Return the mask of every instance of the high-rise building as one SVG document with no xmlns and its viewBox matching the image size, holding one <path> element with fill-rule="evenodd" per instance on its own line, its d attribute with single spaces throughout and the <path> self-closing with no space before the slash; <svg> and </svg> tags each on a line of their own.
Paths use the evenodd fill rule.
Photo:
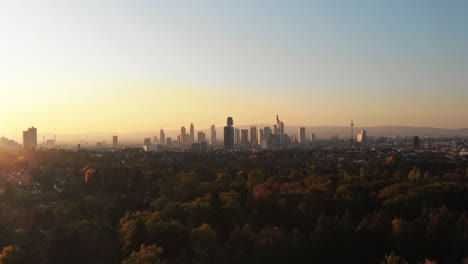
<svg viewBox="0 0 468 264">
<path fill-rule="evenodd" d="M 359 134 L 358 132 L 357 138 L 357 142 L 362 143 L 366 143 L 367 141 L 367 134 L 366 130 L 361 130 Z"/>
<path fill-rule="evenodd" d="M 145 146 L 150 146 L 151 144 L 151 139 L 149 138 L 145 138 L 143 144 Z"/>
<path fill-rule="evenodd" d="M 246 145 L 248 144 L 248 140 L 249 130 L 247 129 L 241 129 L 241 141 L 240 139 L 241 144 Z"/>
<path fill-rule="evenodd" d="M 154 136 L 153 139 L 153 144 L 156 144 L 154 145 L 158 144 L 159 141 L 157 136 Z"/>
<path fill-rule="evenodd" d="M 197 140 L 198 138 L 198 143 L 205 142 L 206 142 L 206 134 L 204 132 L 200 131 L 199 133 L 198 131 Z"/>
<path fill-rule="evenodd" d="M 180 140 L 179 141 L 181 144 L 186 142 L 187 137 L 188 137 L 186 133 L 186 129 L 183 125 L 181 128 L 180 136 Z"/>
<path fill-rule="evenodd" d="M 271 141 L 272 133 L 271 128 L 269 127 L 264 127 L 263 132 L 265 141 L 266 139 L 268 143 L 269 142 Z"/>
<path fill-rule="evenodd" d="M 232 117 L 228 117 L 227 120 L 227 126 L 224 127 L 224 149 L 227 150 L 234 150 L 234 134 L 233 121 Z"/>
<path fill-rule="evenodd" d="M 115 135 L 113 137 L 112 143 L 113 141 L 113 148 L 116 149 L 118 148 L 118 137 L 119 136 Z"/>
<path fill-rule="evenodd" d="M 258 131 L 257 136 L 257 144 L 260 146 L 262 143 L 263 138 L 264 140 L 264 134 L 263 129 L 260 128 Z"/>
<path fill-rule="evenodd" d="M 236 128 L 235 129 L 235 136 L 234 143 L 236 144 L 240 144 L 240 129 Z"/>
<path fill-rule="evenodd" d="M 252 145 L 256 145 L 257 143 L 257 130 L 256 126 L 250 126 L 250 144 Z"/>
<path fill-rule="evenodd" d="M 283 145 L 285 141 L 284 130 L 284 123 L 279 120 L 279 116 L 277 114 L 276 119 L 276 125 L 274 126 L 274 130 L 275 140 L 277 145 L 281 146 Z"/>
<path fill-rule="evenodd" d="M 194 127 L 193 123 L 191 123 L 190 128 L 190 139 L 193 143 L 195 139 L 195 134 Z"/>
<path fill-rule="evenodd" d="M 166 140 L 165 133 L 163 129 L 160 129 L 160 143 L 161 145 L 165 145 L 166 144 Z"/>
<path fill-rule="evenodd" d="M 310 132 L 310 140 L 313 144 L 316 140 L 316 134 L 312 132 L 311 134 Z"/>
<path fill-rule="evenodd" d="M 166 143 L 167 147 L 170 147 L 168 148 L 172 147 L 172 138 L 171 137 L 167 137 L 166 139 Z"/>
<path fill-rule="evenodd" d="M 214 144 L 216 144 L 216 132 L 215 125 L 212 125 L 211 128 L 211 142 L 212 146 Z"/>
<path fill-rule="evenodd" d="M 306 142 L 306 128 L 304 127 L 299 127 L 298 130 L 298 143 L 303 144 L 307 143 Z"/>
<path fill-rule="evenodd" d="M 37 128 L 32 127 L 27 130 L 28 131 L 23 131 L 23 148 L 28 149 L 36 149 L 37 147 Z"/>
<path fill-rule="evenodd" d="M 283 145 L 284 145 L 285 142 L 287 137 L 285 137 L 284 128 L 285 127 L 283 122 L 280 122 L 280 144 Z"/>
</svg>

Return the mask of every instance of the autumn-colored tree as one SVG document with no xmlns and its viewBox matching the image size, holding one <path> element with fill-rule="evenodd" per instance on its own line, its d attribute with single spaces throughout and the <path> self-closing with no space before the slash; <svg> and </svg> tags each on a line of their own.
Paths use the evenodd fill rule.
<svg viewBox="0 0 468 264">
<path fill-rule="evenodd" d="M 145 246 L 143 243 L 140 247 L 139 251 L 133 251 L 128 258 L 123 261 L 122 260 L 122 264 L 157 264 L 162 263 L 160 256 L 163 252 L 163 249 L 155 245 Z"/>
</svg>

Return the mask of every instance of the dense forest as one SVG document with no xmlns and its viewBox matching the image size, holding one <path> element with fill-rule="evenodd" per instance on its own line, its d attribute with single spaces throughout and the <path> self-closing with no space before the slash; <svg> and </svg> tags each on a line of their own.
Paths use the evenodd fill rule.
<svg viewBox="0 0 468 264">
<path fill-rule="evenodd" d="M 403 153 L 391 150 L 347 149 L 285 150 L 278 151 L 225 153 L 216 151 L 203 153 L 148 153 L 135 149 L 125 149 L 114 152 L 99 152 L 54 150 L 0 153 L 0 263 L 278 263 L 462 263 L 468 255 L 468 176 L 467 161 L 450 160 L 436 153 Z"/>
</svg>

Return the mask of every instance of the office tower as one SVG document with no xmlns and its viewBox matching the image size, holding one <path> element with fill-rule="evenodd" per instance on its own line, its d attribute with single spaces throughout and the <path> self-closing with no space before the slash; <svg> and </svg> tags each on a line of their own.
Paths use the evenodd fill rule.
<svg viewBox="0 0 468 264">
<path fill-rule="evenodd" d="M 159 141 L 157 136 L 154 136 L 153 139 L 153 144 L 158 144 Z"/>
<path fill-rule="evenodd" d="M 195 136 L 194 127 L 193 123 L 191 123 L 190 128 L 190 139 L 193 143 L 195 139 L 194 136 Z"/>
<path fill-rule="evenodd" d="M 172 147 L 172 138 L 171 137 L 167 137 L 166 139 L 166 143 L 167 147 L 170 147 L 168 148 Z"/>
<path fill-rule="evenodd" d="M 415 150 L 419 150 L 420 148 L 420 138 L 417 136 L 416 135 L 413 139 L 413 147 Z"/>
<path fill-rule="evenodd" d="M 113 137 L 112 143 L 113 141 L 113 148 L 116 149 L 118 148 L 118 137 L 119 136 L 115 135 Z"/>
<path fill-rule="evenodd" d="M 198 132 L 198 138 L 197 136 L 198 142 L 198 143 L 205 142 L 206 142 L 206 134 L 203 132 Z"/>
<path fill-rule="evenodd" d="M 280 144 L 283 145 L 285 143 L 287 136 L 285 136 L 284 129 L 284 123 L 282 122 L 280 122 Z"/>
<path fill-rule="evenodd" d="M 233 121 L 232 117 L 228 117 L 227 120 L 227 126 L 224 127 L 224 149 L 227 150 L 234 150 L 234 134 Z"/>
<path fill-rule="evenodd" d="M 305 127 L 302 127 L 298 128 L 298 143 L 303 144 L 307 143 L 306 142 L 306 129 Z"/>
<path fill-rule="evenodd" d="M 362 143 L 366 143 L 367 141 L 367 135 L 366 130 L 361 130 L 359 134 L 358 132 L 357 138 L 357 142 Z"/>
<path fill-rule="evenodd" d="M 179 143 L 180 141 L 181 145 L 183 142 L 184 144 L 187 138 L 186 129 L 183 125 L 181 128 Z"/>
<path fill-rule="evenodd" d="M 272 133 L 271 128 L 269 127 L 264 127 L 263 131 L 264 137 L 264 139 L 268 141 L 269 142 L 271 141 Z"/>
<path fill-rule="evenodd" d="M 310 136 L 310 140 L 312 143 L 316 141 L 316 134 L 315 133 L 311 133 Z"/>
<path fill-rule="evenodd" d="M 160 129 L 160 143 L 161 145 L 165 145 L 166 141 L 165 133 L 163 129 Z"/>
<path fill-rule="evenodd" d="M 257 136 L 257 144 L 260 146 L 262 143 L 263 138 L 264 140 L 264 134 L 263 129 L 260 128 L 258 131 Z"/>
<path fill-rule="evenodd" d="M 151 145 L 151 139 L 149 138 L 145 138 L 143 144 L 144 146 L 148 146 Z"/>
<path fill-rule="evenodd" d="M 248 139 L 249 131 L 248 129 L 241 129 L 241 143 L 245 145 L 249 144 L 248 143 Z"/>
<path fill-rule="evenodd" d="M 28 131 L 23 131 L 23 148 L 28 149 L 36 149 L 37 147 L 37 128 L 32 127 L 27 130 Z"/>
<path fill-rule="evenodd" d="M 212 146 L 214 144 L 216 144 L 216 134 L 215 125 L 212 125 L 211 128 L 211 142 Z"/>
<path fill-rule="evenodd" d="M 234 143 L 236 144 L 240 144 L 240 129 L 236 128 L 234 129 L 235 135 Z"/>
<path fill-rule="evenodd" d="M 257 130 L 256 126 L 250 126 L 250 144 L 256 145 L 257 143 Z"/>
</svg>

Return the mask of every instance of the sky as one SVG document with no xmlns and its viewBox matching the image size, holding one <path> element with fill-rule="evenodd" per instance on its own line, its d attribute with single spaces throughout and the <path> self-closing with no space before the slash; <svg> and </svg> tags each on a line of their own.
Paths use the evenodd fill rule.
<svg viewBox="0 0 468 264">
<path fill-rule="evenodd" d="M 122 1 L 66 0 L 0 0 L 0 134 L 19 139 L 22 130 L 32 126 L 38 127 L 39 133 L 74 134 L 89 132 L 126 132 L 188 127 L 191 121 L 199 128 L 207 128 L 212 124 L 225 125 L 227 115 L 234 117 L 234 124 L 274 123 L 276 114 L 288 125 L 347 125 L 352 118 L 358 126 L 400 125 L 451 128 L 468 127 L 468 1 L 460 0 L 443 1 L 435 0 L 368 0 L 350 1 L 340 0 L 308 1 L 243 0 L 229 1 L 209 0 L 191 1 L 173 0 L 169 1 L 145 0 Z"/>
</svg>

